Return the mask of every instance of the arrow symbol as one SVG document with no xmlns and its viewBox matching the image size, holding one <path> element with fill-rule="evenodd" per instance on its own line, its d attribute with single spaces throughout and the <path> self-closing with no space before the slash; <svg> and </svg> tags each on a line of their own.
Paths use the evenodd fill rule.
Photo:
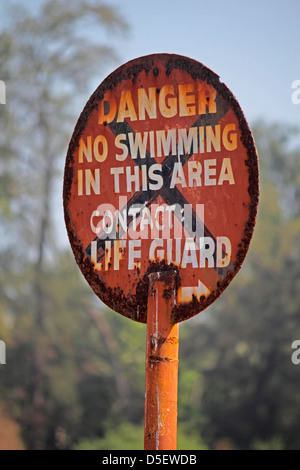
<svg viewBox="0 0 300 470">
<path fill-rule="evenodd" d="M 193 300 L 193 294 L 199 301 L 201 296 L 205 296 L 205 297 L 210 294 L 210 290 L 199 280 L 198 279 L 198 284 L 197 286 L 193 286 L 181 287 L 178 289 L 177 297 L 177 301 L 180 303 L 187 303 Z"/>
</svg>

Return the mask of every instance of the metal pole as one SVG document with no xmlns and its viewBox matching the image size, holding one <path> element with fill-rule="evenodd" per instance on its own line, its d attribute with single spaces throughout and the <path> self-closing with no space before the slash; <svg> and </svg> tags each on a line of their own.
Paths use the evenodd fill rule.
<svg viewBox="0 0 300 470">
<path fill-rule="evenodd" d="M 173 324 L 171 318 L 172 309 L 176 301 L 176 293 L 175 272 L 168 272 L 150 273 L 149 282 L 147 324 L 146 355 L 145 388 L 145 421 L 144 450 L 176 450 L 177 444 L 177 401 L 178 377 L 179 324 Z"/>
</svg>

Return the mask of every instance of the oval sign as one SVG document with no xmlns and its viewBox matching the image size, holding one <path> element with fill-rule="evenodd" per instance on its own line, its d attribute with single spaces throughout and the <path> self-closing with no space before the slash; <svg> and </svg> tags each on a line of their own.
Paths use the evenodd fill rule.
<svg viewBox="0 0 300 470">
<path fill-rule="evenodd" d="M 185 320 L 205 309 L 223 292 L 238 271 L 245 257 L 253 232 L 257 210 L 259 189 L 258 160 L 253 137 L 237 100 L 215 73 L 193 59 L 171 54 L 155 54 L 133 60 L 120 67 L 107 77 L 92 95 L 79 118 L 69 145 L 64 174 L 64 208 L 67 231 L 76 260 L 84 276 L 94 291 L 106 305 L 123 315 L 143 323 L 147 322 L 147 300 L 150 273 L 172 270 L 177 272 L 177 301 L 173 311 L 174 322 Z"/>
</svg>

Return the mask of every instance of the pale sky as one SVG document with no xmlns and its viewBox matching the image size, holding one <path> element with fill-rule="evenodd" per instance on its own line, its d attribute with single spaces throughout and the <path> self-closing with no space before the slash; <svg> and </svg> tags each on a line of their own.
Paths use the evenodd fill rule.
<svg viewBox="0 0 300 470">
<path fill-rule="evenodd" d="M 129 60 L 145 55 L 158 52 L 184 55 L 199 61 L 216 73 L 237 98 L 250 125 L 256 118 L 263 118 L 268 121 L 283 121 L 300 126 L 300 105 L 292 104 L 292 83 L 300 78 L 300 0 L 216 0 L 212 1 L 194 0 L 105 0 L 110 5 L 116 7 L 129 24 L 129 32 L 125 38 L 113 34 L 105 40 L 118 48 L 119 62 L 107 69 L 99 75 L 99 83 L 95 83 L 95 88 L 113 70 Z M 23 4 L 32 8 L 42 4 L 44 0 L 23 0 Z M 6 19 L 2 12 L 0 24 Z M 83 98 L 84 106 L 89 96 Z M 90 94 L 95 90 L 91 89 Z"/>
<path fill-rule="evenodd" d="M 270 121 L 281 120 L 300 125 L 300 104 L 296 105 L 292 103 L 291 96 L 293 91 L 291 87 L 292 82 L 300 79 L 300 0 L 250 0 L 215 0 L 210 2 L 198 0 L 151 0 L 151 2 L 138 0 L 110 0 L 111 4 L 118 5 L 132 27 L 127 40 L 123 42 L 119 52 L 124 62 L 136 57 L 157 52 L 177 53 L 197 60 L 214 71 L 235 95 L 240 104 L 249 123 L 260 117 Z"/>
</svg>

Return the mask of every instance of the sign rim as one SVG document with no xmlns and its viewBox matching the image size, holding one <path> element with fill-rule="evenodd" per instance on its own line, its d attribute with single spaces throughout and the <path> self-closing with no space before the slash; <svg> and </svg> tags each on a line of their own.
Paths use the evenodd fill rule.
<svg viewBox="0 0 300 470">
<path fill-rule="evenodd" d="M 95 273 L 93 263 L 86 255 L 73 227 L 69 210 L 69 205 L 73 175 L 74 154 L 89 117 L 104 97 L 106 91 L 114 87 L 121 81 L 128 79 L 135 81 L 141 71 L 150 71 L 153 67 L 156 60 L 164 60 L 166 64 L 166 75 L 170 74 L 173 69 L 179 69 L 185 71 L 191 75 L 193 79 L 200 79 L 213 86 L 221 97 L 229 106 L 238 120 L 241 142 L 246 151 L 247 157 L 245 164 L 248 168 L 248 192 L 250 201 L 248 207 L 249 215 L 244 227 L 244 232 L 236 254 L 233 271 L 228 271 L 226 277 L 217 283 L 218 287 L 202 300 L 194 296 L 191 302 L 175 306 L 173 310 L 173 318 L 174 324 L 188 319 L 204 310 L 216 300 L 226 288 L 240 269 L 248 251 L 253 234 L 256 220 L 259 197 L 259 170 L 258 157 L 252 133 L 241 108 L 235 97 L 226 85 L 220 81 L 219 76 L 201 63 L 191 58 L 176 54 L 158 53 L 140 57 L 129 61 L 119 67 L 106 77 L 93 93 L 87 102 L 77 121 L 69 144 L 65 163 L 63 193 L 64 218 L 71 247 L 77 263 L 83 275 L 97 296 L 110 308 L 124 316 L 142 323 L 147 323 L 147 300 L 149 282 L 148 275 L 152 272 L 174 270 L 178 272 L 177 266 L 169 264 L 165 261 L 149 263 L 149 267 L 141 282 L 139 293 L 134 296 L 125 296 L 119 288 L 111 288 Z M 145 301 L 145 308 L 140 304 Z M 181 282 L 178 277 L 178 287 Z"/>
</svg>

